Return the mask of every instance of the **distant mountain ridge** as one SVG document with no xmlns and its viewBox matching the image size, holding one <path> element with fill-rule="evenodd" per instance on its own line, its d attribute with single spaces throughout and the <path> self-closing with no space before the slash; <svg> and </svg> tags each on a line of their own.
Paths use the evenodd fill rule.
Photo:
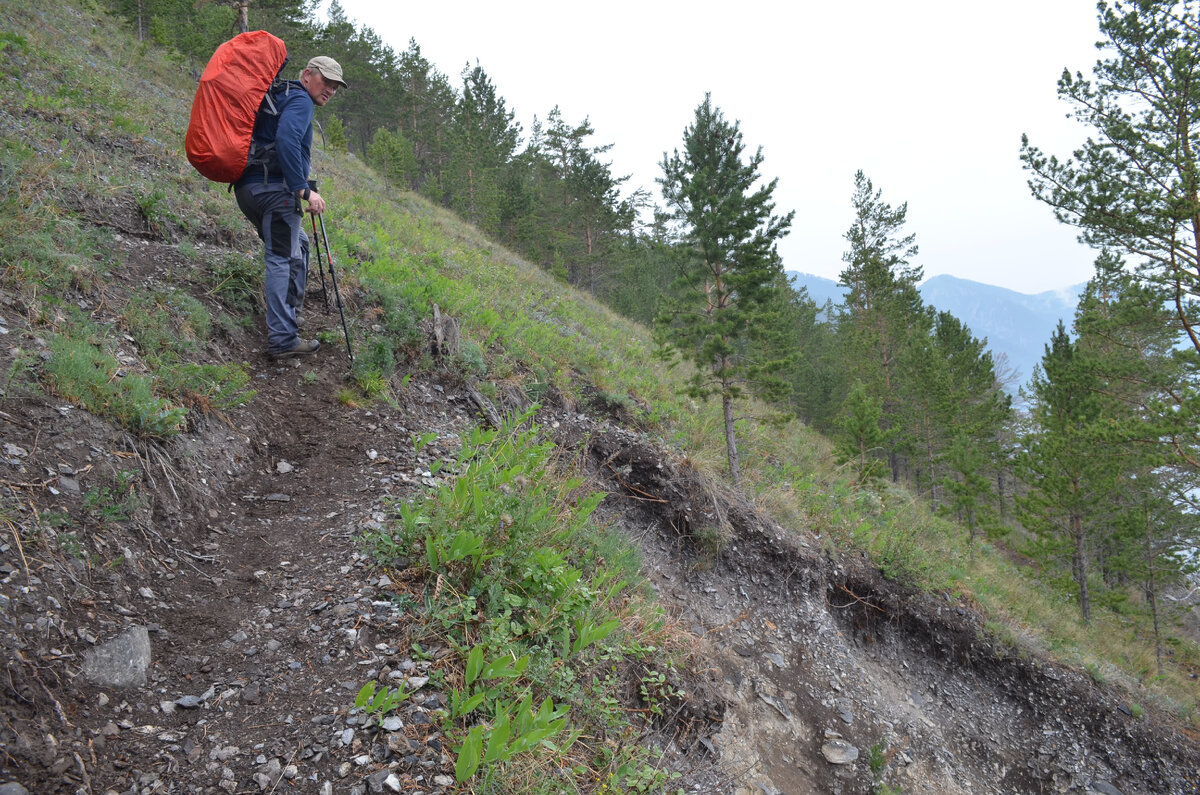
<svg viewBox="0 0 1200 795">
<path fill-rule="evenodd" d="M 979 338 L 985 338 L 994 357 L 1004 354 L 1016 378 L 1009 388 L 1013 393 L 1028 381 L 1044 353 L 1044 348 L 1059 320 L 1069 327 L 1073 318 L 1078 298 L 1086 285 L 1081 284 L 1031 295 L 1000 287 L 941 274 L 927 280 L 918 287 L 926 304 L 955 315 Z M 845 290 L 834 280 L 794 271 L 787 271 L 794 285 L 806 288 L 810 297 L 820 305 L 831 299 L 836 304 L 843 300 Z"/>
</svg>

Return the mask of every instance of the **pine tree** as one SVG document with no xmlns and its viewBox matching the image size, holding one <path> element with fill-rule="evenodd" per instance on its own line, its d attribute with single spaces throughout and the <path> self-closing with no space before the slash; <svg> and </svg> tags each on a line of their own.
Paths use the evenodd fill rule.
<svg viewBox="0 0 1200 795">
<path fill-rule="evenodd" d="M 840 274 L 840 283 L 848 289 L 843 309 L 838 319 L 838 339 L 842 347 L 843 361 L 850 378 L 861 381 L 869 394 L 881 401 L 883 427 L 891 432 L 892 448 L 890 456 L 893 479 L 899 478 L 899 453 L 911 449 L 914 444 L 915 430 L 901 424 L 902 362 L 907 358 L 912 362 L 914 341 L 927 338 L 932 325 L 932 315 L 925 310 L 916 286 L 922 276 L 922 270 L 908 261 L 918 253 L 914 234 L 903 234 L 907 204 L 894 208 L 882 199 L 882 194 L 862 172 L 857 171 L 852 201 L 856 218 L 845 236 L 850 247 L 843 256 L 846 266 Z"/>
<path fill-rule="evenodd" d="M 443 173 L 449 158 L 449 137 L 448 132 L 456 101 L 456 94 L 448 78 L 436 69 L 422 54 L 416 40 L 410 40 L 409 48 L 399 56 L 395 80 L 398 101 L 392 111 L 395 115 L 398 128 L 412 144 L 417 167 L 409 187 L 439 201 L 443 199 L 445 182 Z"/>
<path fill-rule="evenodd" d="M 1181 465 L 1172 445 L 1172 433 L 1179 421 L 1169 395 L 1179 391 L 1187 371 L 1175 345 L 1176 337 L 1173 311 L 1162 303 L 1156 289 L 1126 271 L 1120 259 L 1108 252 L 1097 259 L 1096 272 L 1082 296 L 1074 324 L 1079 334 L 1078 348 L 1086 352 L 1099 380 L 1108 444 L 1092 454 L 1111 456 L 1118 472 L 1103 529 L 1107 532 L 1096 543 L 1098 568 L 1117 599 L 1123 599 L 1125 587 L 1137 583 L 1155 625 L 1156 649 L 1161 667 L 1161 592 L 1180 580 L 1187 566 L 1185 550 L 1195 545 L 1197 534 L 1189 500 L 1200 480 L 1193 469 Z"/>
<path fill-rule="evenodd" d="M 503 177 L 520 141 L 521 128 L 514 120 L 514 114 L 478 62 L 474 67 L 468 65 L 462 73 L 463 85 L 451 126 L 451 157 L 447 173 L 447 204 L 468 220 L 487 231 L 497 231 L 500 227 Z"/>
<path fill-rule="evenodd" d="M 1024 525 L 1042 536 L 1045 557 L 1069 557 L 1082 619 L 1091 621 L 1091 568 L 1094 540 L 1099 533 L 1093 522 L 1106 515 L 1105 499 L 1114 492 L 1117 475 L 1115 460 L 1104 452 L 1105 438 L 1101 412 L 1100 381 L 1060 322 L 1031 381 L 1032 415 L 1036 425 L 1032 434 L 1027 438 L 1020 471 L 1030 490 L 1018 503 Z"/>
<path fill-rule="evenodd" d="M 392 132 L 383 127 L 376 130 L 367 151 L 367 161 L 391 186 L 406 187 L 417 165 L 410 145 L 401 131 Z"/>
<path fill-rule="evenodd" d="M 740 482 L 741 472 L 735 433 L 734 402 L 747 390 L 777 398 L 786 393 L 786 382 L 779 376 L 787 362 L 763 358 L 762 336 L 781 332 L 773 298 L 781 283 L 782 267 L 775 245 L 788 232 L 795 213 L 776 216 L 773 195 L 778 180 L 756 186 L 763 157 L 761 148 L 745 161 L 743 138 L 738 122 L 729 122 L 707 94 L 684 134 L 684 149 L 662 159 L 662 191 L 678 230 L 685 260 L 679 282 L 682 298 L 661 315 L 658 327 L 661 340 L 690 358 L 697 367 L 688 391 L 696 397 L 721 396 L 729 471 L 735 483 Z"/>
<path fill-rule="evenodd" d="M 895 431 L 881 428 L 882 407 L 880 399 L 871 395 L 862 381 L 856 381 L 849 391 L 835 424 L 840 433 L 836 440 L 835 452 L 839 463 L 853 463 L 856 482 L 863 484 L 877 477 L 884 467 L 884 446 Z"/>
<path fill-rule="evenodd" d="M 1021 154 L 1034 196 L 1052 207 L 1058 219 L 1081 230 L 1081 239 L 1099 249 L 1126 253 L 1147 285 L 1154 287 L 1160 302 L 1173 308 L 1175 329 L 1187 342 L 1193 355 L 1186 360 L 1191 376 L 1171 398 L 1179 424 L 1172 431 L 1177 455 L 1194 469 L 1200 469 L 1196 432 L 1200 415 L 1200 315 L 1200 122 L 1200 3 L 1196 0 L 1121 0 L 1098 3 L 1100 29 L 1105 38 L 1100 46 L 1107 57 L 1095 63 L 1092 80 L 1065 70 L 1058 83 L 1058 96 L 1073 107 L 1073 116 L 1095 132 L 1066 161 L 1047 155 L 1023 137 Z"/>
<path fill-rule="evenodd" d="M 984 472 L 990 463 L 986 454 L 964 431 L 955 435 L 946 456 L 947 473 L 942 482 L 948 496 L 947 509 L 958 517 L 968 528 L 969 539 L 973 547 L 979 527 L 988 519 L 991 493 L 991 482 Z"/>
</svg>

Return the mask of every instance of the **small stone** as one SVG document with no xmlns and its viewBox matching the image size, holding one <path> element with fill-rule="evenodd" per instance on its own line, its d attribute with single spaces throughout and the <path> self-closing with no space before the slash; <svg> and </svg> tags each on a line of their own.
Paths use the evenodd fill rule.
<svg viewBox="0 0 1200 795">
<path fill-rule="evenodd" d="M 282 474 L 287 474 L 294 471 L 294 466 L 285 461 L 282 460 L 277 463 L 276 468 L 277 473 Z"/>
<path fill-rule="evenodd" d="M 91 681 L 101 686 L 114 687 L 139 687 L 145 684 L 147 670 L 151 661 L 151 651 L 148 632 L 145 627 L 132 626 L 120 635 L 100 646 L 93 648 L 85 655 L 84 672 Z"/>
<path fill-rule="evenodd" d="M 850 764 L 857 760 L 859 755 L 858 749 L 847 741 L 839 739 L 833 739 L 823 745 L 821 750 L 827 761 L 832 764 L 841 765 Z"/>
<path fill-rule="evenodd" d="M 6 456 L 21 458 L 28 457 L 29 453 L 26 449 L 18 445 L 7 442 L 3 444 L 3 451 Z"/>
<path fill-rule="evenodd" d="M 243 689 L 240 696 L 243 703 L 250 704 L 259 704 L 261 697 L 260 683 L 252 682 Z"/>
</svg>

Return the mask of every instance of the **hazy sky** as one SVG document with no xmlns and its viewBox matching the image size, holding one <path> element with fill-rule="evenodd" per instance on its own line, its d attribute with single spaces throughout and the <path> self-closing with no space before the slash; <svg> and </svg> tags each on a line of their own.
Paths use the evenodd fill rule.
<svg viewBox="0 0 1200 795">
<path fill-rule="evenodd" d="M 762 175 L 780 180 L 775 195 L 780 212 L 797 211 L 791 234 L 779 246 L 786 268 L 837 279 L 852 214 L 850 202 L 855 171 L 861 168 L 892 206 L 908 202 L 908 231 L 916 234 L 925 275 L 949 274 L 1030 293 L 1063 287 L 1090 279 L 1095 254 L 1076 242 L 1076 232 L 1055 222 L 1050 209 L 1031 198 L 1018 156 L 1021 133 L 1048 152 L 1067 156 L 1087 137 L 1087 130 L 1064 118 L 1069 107 L 1057 99 L 1056 82 L 1064 67 L 1089 74 L 1099 54 L 1094 0 L 1011 0 L 989 4 L 949 0 L 860 0 L 854 3 L 612 1 L 602 4 L 531 1 L 512 3 L 457 0 L 446 3 L 397 3 L 393 0 L 341 0 L 348 18 L 375 31 L 399 53 L 415 38 L 425 57 L 460 87 L 463 67 L 478 60 L 527 133 L 534 115 L 543 120 L 556 104 L 570 125 L 589 117 L 596 132 L 591 145 L 616 144 L 608 154 L 615 175 L 631 174 L 627 187 L 645 187 L 662 203 L 657 179 L 664 152 L 676 149 L 705 93 L 740 127 L 749 151 L 763 146 Z"/>
</svg>

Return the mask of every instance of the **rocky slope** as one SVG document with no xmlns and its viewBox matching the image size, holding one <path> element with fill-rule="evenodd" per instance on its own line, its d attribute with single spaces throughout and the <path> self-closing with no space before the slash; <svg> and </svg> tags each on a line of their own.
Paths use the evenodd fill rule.
<svg viewBox="0 0 1200 795">
<path fill-rule="evenodd" d="M 259 351 L 256 332 L 227 330 L 209 355 L 251 362 L 258 397 L 227 416 L 207 416 L 169 444 L 145 443 L 28 385 L 10 381 L 1 406 L 3 456 L 0 467 L 8 537 L 0 547 L 0 616 L 7 673 L 0 702 L 3 778 L 32 792 L 453 792 L 453 759 L 436 727 L 446 697 L 429 679 L 445 649 L 412 655 L 403 572 L 378 570 L 361 554 L 361 535 L 388 521 L 386 502 L 437 484 L 427 461 L 413 453 L 413 435 L 437 434 L 428 457 L 452 453 L 467 425 L 480 421 L 466 385 L 445 374 L 425 372 L 398 389 L 395 405 L 347 406 L 334 398 L 348 363 L 332 345 L 305 362 L 273 363 Z M 965 604 L 896 587 L 856 560 L 832 561 L 803 529 L 775 527 L 749 504 L 616 420 L 550 401 L 538 419 L 607 494 L 601 514 L 643 549 L 648 576 L 681 632 L 693 636 L 696 664 L 675 713 L 647 728 L 642 741 L 660 745 L 686 791 L 722 793 L 873 792 L 883 784 L 903 792 L 1195 793 L 1200 761 L 1196 743 L 1162 715 L 1141 716 L 1081 676 L 983 641 L 980 618 Z M 168 280 L 177 251 L 165 242 L 116 236 L 126 264 L 100 300 L 81 294 L 72 299 L 99 321 L 111 321 L 128 285 Z M 349 710 L 362 682 L 381 674 L 418 692 L 381 728 Z M 1 292 L 2 370 L 10 373 L 16 355 L 45 350 L 18 295 Z M 716 517 L 727 522 L 733 537 L 716 555 L 696 550 L 692 530 Z M 132 641 L 108 672 L 98 662 L 115 637 Z M 109 512 L 130 482 L 140 501 Z M 317 305 L 310 314 L 315 327 L 339 328 Z M 75 517 L 70 530 L 55 530 L 52 514 Z M 28 532 L 39 516 L 43 533 Z"/>
</svg>

